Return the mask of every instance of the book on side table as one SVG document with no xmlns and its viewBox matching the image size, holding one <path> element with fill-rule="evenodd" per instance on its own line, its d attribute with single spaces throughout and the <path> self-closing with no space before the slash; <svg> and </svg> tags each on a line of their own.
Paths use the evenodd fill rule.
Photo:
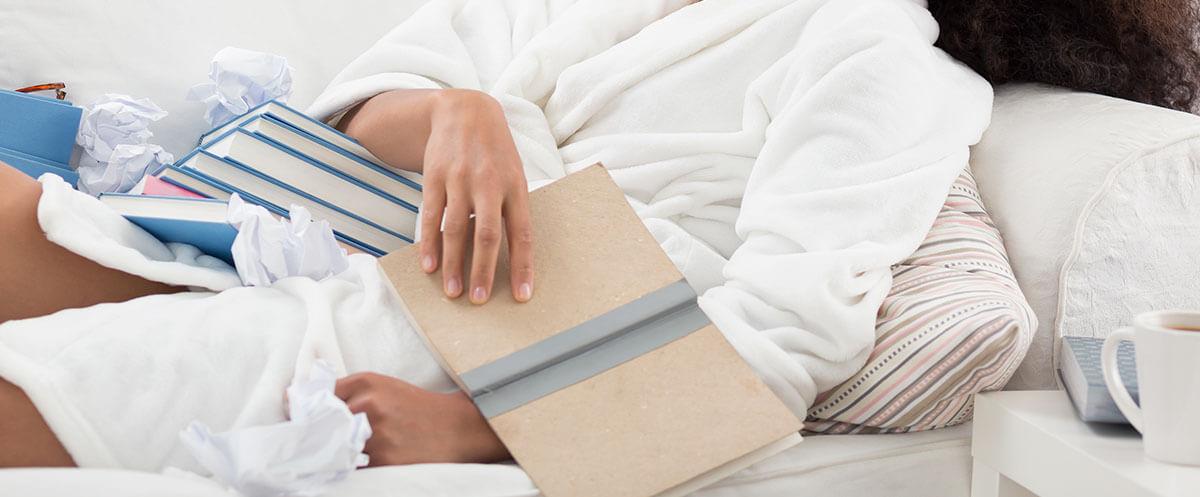
<svg viewBox="0 0 1200 497">
<path fill-rule="evenodd" d="M 440 274 L 428 275 L 418 269 L 416 248 L 406 247 L 384 257 L 380 263 L 417 330 L 448 373 L 469 394 L 512 455 L 547 497 L 642 497 L 686 494 L 800 442 L 801 421 L 768 389 L 696 305 L 696 295 L 642 223 L 604 169 L 597 164 L 529 194 L 535 238 L 536 289 L 533 301 L 518 304 L 507 290 L 508 273 L 502 254 L 492 301 L 481 306 L 443 296 Z"/>
<path fill-rule="evenodd" d="M 1103 338 L 1072 336 L 1062 337 L 1062 345 L 1060 349 L 1060 379 L 1079 416 L 1083 421 L 1094 422 L 1128 424 L 1128 420 L 1118 409 L 1107 388 L 1101 365 L 1101 351 L 1104 342 Z M 1127 390 L 1136 403 L 1139 398 L 1139 392 L 1136 380 L 1136 370 L 1134 344 L 1129 341 L 1123 341 L 1118 344 L 1117 353 L 1117 363 Z"/>
</svg>

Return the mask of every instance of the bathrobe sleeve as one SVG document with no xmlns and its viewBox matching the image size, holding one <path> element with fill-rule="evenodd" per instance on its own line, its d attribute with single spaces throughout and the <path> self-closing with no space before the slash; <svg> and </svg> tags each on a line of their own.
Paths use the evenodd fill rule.
<svg viewBox="0 0 1200 497">
<path fill-rule="evenodd" d="M 608 48 L 692 0 L 552 0 L 532 2 L 524 0 L 432 0 L 391 31 L 339 73 L 307 111 L 318 120 L 336 123 L 347 110 L 375 95 L 391 90 L 453 88 L 481 90 L 490 94 L 501 104 L 529 180 L 543 183 L 566 175 L 558 149 L 540 104 L 553 90 L 559 74 L 566 68 Z"/>
<path fill-rule="evenodd" d="M 814 14 L 793 51 L 758 87 L 756 95 L 770 117 L 764 146 L 752 170 L 736 226 L 743 241 L 724 269 L 725 283 L 705 291 L 699 304 L 770 386 L 801 417 L 819 394 L 850 378 L 863 366 L 873 346 L 876 314 L 891 285 L 891 265 L 901 262 L 919 246 L 944 202 L 953 181 L 968 162 L 968 147 L 977 142 L 990 119 L 992 91 L 986 82 L 933 46 L 938 26 L 927 11 L 911 2 L 883 1 L 831 2 Z"/>
<path fill-rule="evenodd" d="M 498 75 L 499 71 L 511 61 L 520 28 L 513 26 L 514 22 L 524 24 L 543 18 L 549 7 L 548 3 L 502 1 L 434 0 L 424 5 L 341 71 L 308 109 L 308 113 L 321 120 L 335 121 L 346 111 L 360 102 L 380 93 L 400 89 L 425 89 L 456 88 L 486 90 Z M 524 26 L 525 30 L 540 26 Z M 480 22 L 487 17 L 491 22 Z"/>
</svg>

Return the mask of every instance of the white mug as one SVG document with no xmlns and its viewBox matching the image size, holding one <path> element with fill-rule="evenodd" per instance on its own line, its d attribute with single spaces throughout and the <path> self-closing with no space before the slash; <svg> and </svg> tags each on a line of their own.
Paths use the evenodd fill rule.
<svg viewBox="0 0 1200 497">
<path fill-rule="evenodd" d="M 1200 465 L 1200 311 L 1158 311 L 1136 315 L 1133 327 L 1120 329 L 1108 336 L 1104 343 L 1101 356 L 1104 375 L 1107 387 L 1117 406 L 1135 428 L 1142 433 L 1145 453 L 1151 458 L 1165 462 L 1189 465 Z M 1117 344 L 1122 340 L 1134 340 L 1140 408 L 1135 404 L 1125 388 L 1116 365 Z"/>
</svg>

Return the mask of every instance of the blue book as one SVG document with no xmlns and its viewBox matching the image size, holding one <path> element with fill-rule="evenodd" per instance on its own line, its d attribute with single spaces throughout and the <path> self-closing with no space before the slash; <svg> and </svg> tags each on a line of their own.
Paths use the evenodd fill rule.
<svg viewBox="0 0 1200 497">
<path fill-rule="evenodd" d="M 36 178 L 45 173 L 53 173 L 63 178 L 65 182 L 74 187 L 78 182 L 79 177 L 78 173 L 65 164 L 54 163 L 28 154 L 0 147 L 0 161 L 17 169 L 32 177 Z"/>
<path fill-rule="evenodd" d="M 286 216 L 291 205 L 297 205 L 307 208 L 315 218 L 328 221 L 338 238 L 344 242 L 367 253 L 378 256 L 410 244 L 411 240 L 371 223 L 321 199 L 291 190 L 273 179 L 266 177 L 239 163 L 221 158 L 202 150 L 196 150 L 162 171 L 159 177 L 170 183 L 216 198 L 228 198 L 229 194 L 236 192 L 248 202 L 259 205 L 280 216 Z"/>
<path fill-rule="evenodd" d="M 258 176 L 293 192 L 330 205 L 410 242 L 414 237 L 417 221 L 417 209 L 413 206 L 389 196 L 379 194 L 377 190 L 338 174 L 327 167 L 286 146 L 239 128 L 233 130 L 202 147 L 203 151 L 254 172 Z"/>
<path fill-rule="evenodd" d="M 69 102 L 45 97 L 6 90 L 0 90 L 0 136 L 0 148 L 39 158 L 51 165 L 65 165 L 69 163 L 82 114 L 82 109 L 74 106 Z"/>
<path fill-rule="evenodd" d="M 228 200 L 232 192 L 214 184 L 210 181 L 195 173 L 173 164 L 165 164 L 158 170 L 151 174 L 167 183 L 211 199 Z"/>
<path fill-rule="evenodd" d="M 1100 356 L 1105 339 L 1089 337 L 1063 337 L 1060 352 L 1060 378 L 1080 418 L 1088 422 L 1128 424 L 1127 420 L 1117 407 L 1108 390 L 1103 375 Z M 1128 341 L 1123 341 L 1118 344 L 1117 353 L 1117 365 L 1127 390 L 1135 402 L 1140 398 L 1136 378 L 1136 368 L 1134 344 Z"/>
<path fill-rule="evenodd" d="M 423 190 L 419 184 L 399 174 L 393 169 L 376 165 L 344 150 L 320 138 L 308 134 L 294 127 L 272 114 L 268 113 L 252 117 L 242 122 L 237 128 L 254 134 L 281 147 L 300 153 L 322 168 L 348 181 L 355 182 L 397 203 L 404 204 L 415 210 L 421 203 Z"/>
<path fill-rule="evenodd" d="M 181 243 L 191 245 L 208 255 L 218 258 L 233 265 L 232 245 L 239 231 L 227 222 L 228 202 L 219 200 L 178 197 L 164 197 L 106 193 L 99 196 L 102 202 L 164 243 Z"/>
<path fill-rule="evenodd" d="M 197 146 L 202 146 L 259 115 L 267 115 L 287 124 L 315 138 L 332 145 L 364 161 L 409 180 L 419 185 L 420 175 L 412 172 L 392 169 L 353 138 L 277 100 L 272 100 L 259 105 L 202 135 Z"/>
</svg>

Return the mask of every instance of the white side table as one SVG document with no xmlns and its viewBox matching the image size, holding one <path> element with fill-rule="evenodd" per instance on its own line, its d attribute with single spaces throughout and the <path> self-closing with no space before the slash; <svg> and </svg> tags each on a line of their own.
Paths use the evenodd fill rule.
<svg viewBox="0 0 1200 497">
<path fill-rule="evenodd" d="M 1200 497 L 1200 468 L 1166 464 L 1144 457 L 1141 437 L 1130 427 L 1110 425 L 1090 425 L 1078 419 L 1064 391 L 1006 391 L 976 395 L 972 446 L 973 464 L 972 497 Z"/>
</svg>

